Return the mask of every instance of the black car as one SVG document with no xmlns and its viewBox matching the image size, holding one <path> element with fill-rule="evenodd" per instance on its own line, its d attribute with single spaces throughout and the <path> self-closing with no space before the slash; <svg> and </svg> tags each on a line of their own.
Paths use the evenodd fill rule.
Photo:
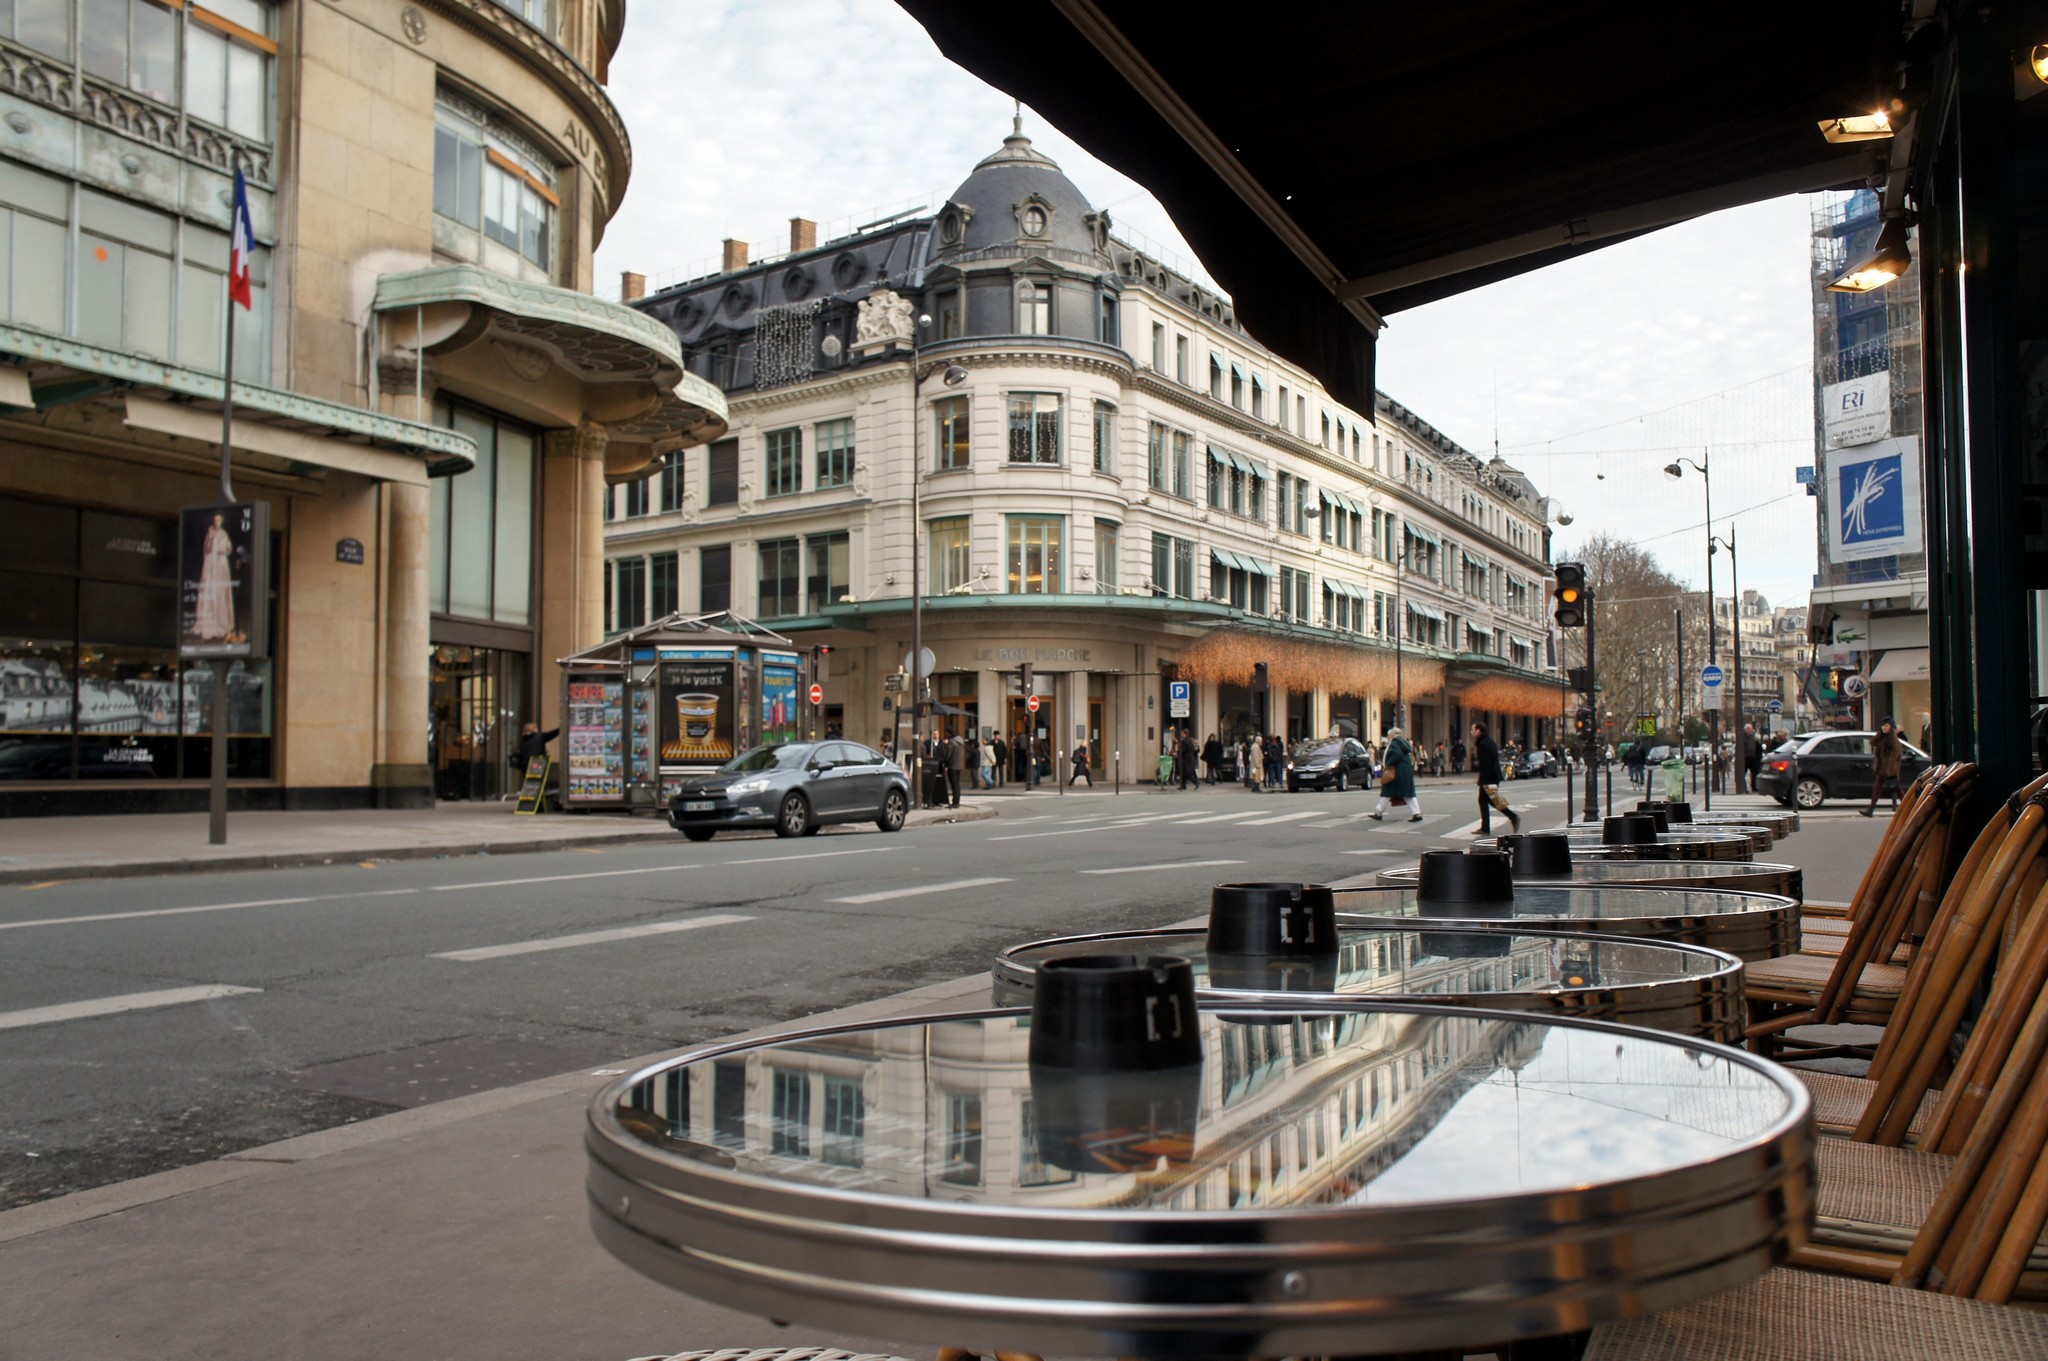
<svg viewBox="0 0 2048 1361">
<path fill-rule="evenodd" d="M 1868 799 L 1874 778 L 1873 731 L 1840 731 L 1796 735 L 1763 756 L 1757 782 L 1758 789 L 1785 804 L 1805 810 L 1817 809 L 1830 797 L 1855 800 Z M 1929 766 L 1932 758 L 1911 743 L 1901 740 L 1900 790 Z"/>
<path fill-rule="evenodd" d="M 1296 745 L 1289 757 L 1286 775 L 1286 787 L 1291 792 L 1306 788 L 1345 790 L 1354 785 L 1369 786 L 1373 759 L 1362 743 L 1352 738 L 1307 739 Z"/>
<path fill-rule="evenodd" d="M 903 827 L 910 803 L 908 775 L 881 753 L 858 743 L 841 740 L 764 745 L 740 754 L 714 773 L 685 778 L 670 796 L 670 823 L 690 841 L 707 841 L 719 830 L 771 827 L 782 837 L 815 834 L 828 823 L 873 821 L 882 831 L 895 832 Z"/>
</svg>

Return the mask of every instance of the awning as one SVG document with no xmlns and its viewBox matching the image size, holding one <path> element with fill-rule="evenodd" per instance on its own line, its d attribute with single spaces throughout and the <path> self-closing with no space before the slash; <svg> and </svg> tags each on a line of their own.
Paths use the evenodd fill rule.
<svg viewBox="0 0 2048 1361">
<path fill-rule="evenodd" d="M 1212 558 L 1215 563 L 1229 569 L 1244 570 L 1242 562 L 1237 558 L 1235 554 L 1220 548 L 1212 548 Z"/>
<path fill-rule="evenodd" d="M 1257 391 L 1264 392 L 1268 387 L 1268 381 L 1264 375 L 1254 372 L 1251 378 L 1252 384 Z"/>
<path fill-rule="evenodd" d="M 1894 648 L 1882 653 L 1868 679 L 1872 684 L 1902 681 L 1929 680 L 1931 673 L 1930 648 Z"/>
<path fill-rule="evenodd" d="M 1405 604 L 1409 610 L 1424 617 L 1440 622 L 1444 620 L 1444 612 L 1437 607 L 1411 599 L 1406 599 Z"/>
<path fill-rule="evenodd" d="M 1441 547 L 1441 540 L 1436 533 L 1413 521 L 1405 521 L 1405 527 L 1410 535 L 1418 539 L 1437 547 Z"/>
<path fill-rule="evenodd" d="M 1236 380 L 1241 383 L 1247 380 L 1247 370 L 1243 364 L 1233 360 L 1230 365 L 1232 373 Z"/>
<path fill-rule="evenodd" d="M 1279 575 L 1277 565 L 1247 555 L 1240 558 L 1250 572 L 1270 578 L 1275 578 Z"/>
<path fill-rule="evenodd" d="M 1368 598 L 1367 592 L 1361 587 L 1338 579 L 1325 577 L 1323 584 L 1335 594 L 1362 601 Z"/>
</svg>

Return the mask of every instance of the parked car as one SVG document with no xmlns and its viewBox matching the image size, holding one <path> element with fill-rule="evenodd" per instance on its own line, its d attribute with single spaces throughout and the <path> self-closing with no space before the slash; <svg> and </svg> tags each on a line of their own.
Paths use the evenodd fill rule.
<svg viewBox="0 0 2048 1361">
<path fill-rule="evenodd" d="M 908 775 L 879 752 L 853 741 L 830 740 L 763 745 L 742 753 L 711 774 L 685 778 L 670 797 L 670 823 L 693 843 L 709 840 L 717 831 L 771 826 L 782 837 L 814 834 L 830 823 L 872 821 L 886 833 L 903 827 L 911 800 Z"/>
<path fill-rule="evenodd" d="M 1758 789 L 1786 805 L 1806 810 L 1818 808 L 1829 798 L 1867 799 L 1874 779 L 1872 748 L 1873 732 L 1865 730 L 1797 734 L 1764 755 L 1757 783 Z M 1931 757 L 1915 745 L 1902 739 L 1900 784 L 1902 789 L 1931 764 Z"/>
<path fill-rule="evenodd" d="M 1320 738 L 1300 741 L 1290 754 L 1286 775 L 1286 787 L 1291 793 L 1304 788 L 1330 788 L 1343 792 L 1353 785 L 1371 786 L 1372 757 L 1361 742 L 1353 738 Z"/>
<path fill-rule="evenodd" d="M 1518 758 L 1516 764 L 1517 778 L 1537 778 L 1555 776 L 1560 769 L 1559 764 L 1549 751 L 1538 748 L 1523 752 Z"/>
</svg>

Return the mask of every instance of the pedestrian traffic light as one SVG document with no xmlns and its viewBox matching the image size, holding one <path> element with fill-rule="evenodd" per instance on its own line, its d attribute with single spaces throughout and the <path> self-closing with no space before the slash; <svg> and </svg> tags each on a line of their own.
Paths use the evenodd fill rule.
<svg viewBox="0 0 2048 1361">
<path fill-rule="evenodd" d="M 1034 693 L 1033 688 L 1033 665 L 1028 662 L 1020 664 L 1020 690 L 1027 697 Z"/>
<path fill-rule="evenodd" d="M 1267 662 L 1261 661 L 1254 664 L 1251 690 L 1257 693 L 1265 693 L 1269 686 L 1269 666 Z"/>
<path fill-rule="evenodd" d="M 1578 563 L 1557 563 L 1555 567 L 1556 588 L 1554 617 L 1557 624 L 1565 629 L 1585 626 L 1588 596 L 1584 564 Z"/>
</svg>

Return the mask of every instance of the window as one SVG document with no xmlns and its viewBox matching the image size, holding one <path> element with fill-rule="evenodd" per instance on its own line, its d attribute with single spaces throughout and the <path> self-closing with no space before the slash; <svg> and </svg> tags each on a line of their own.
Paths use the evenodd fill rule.
<svg viewBox="0 0 2048 1361">
<path fill-rule="evenodd" d="M 714 442 L 708 449 L 706 461 L 707 473 L 706 504 L 710 507 L 736 504 L 738 500 L 738 442 L 735 438 Z"/>
<path fill-rule="evenodd" d="M 765 459 L 764 473 L 765 495 L 771 497 L 795 494 L 801 491 L 802 433 L 798 427 L 767 432 L 764 439 Z"/>
<path fill-rule="evenodd" d="M 1174 432 L 1172 439 L 1173 459 L 1173 494 L 1183 499 L 1192 499 L 1191 436 L 1183 432 Z"/>
<path fill-rule="evenodd" d="M 731 549 L 729 545 L 701 548 L 699 556 L 699 574 L 700 580 L 699 611 L 707 614 L 731 609 Z"/>
<path fill-rule="evenodd" d="M 1017 284 L 1017 333 L 1025 335 L 1047 335 L 1052 333 L 1052 291 L 1049 283 L 1026 281 Z"/>
<path fill-rule="evenodd" d="M 679 555 L 675 552 L 654 554 L 650 559 L 649 585 L 650 620 L 660 620 L 676 613 L 680 608 L 679 591 Z"/>
<path fill-rule="evenodd" d="M 1289 403 L 1289 388 L 1283 384 L 1278 387 L 1275 414 L 1275 422 L 1283 429 L 1287 428 Z"/>
<path fill-rule="evenodd" d="M 531 622 L 537 434 L 530 428 L 445 397 L 435 402 L 435 422 L 471 437 L 480 455 L 471 471 L 430 482 L 430 538 L 429 599 L 431 611 L 522 626 Z"/>
<path fill-rule="evenodd" d="M 1021 1102 L 1019 1185 L 1025 1187 L 1068 1183 L 1074 1180 L 1074 1172 L 1048 1165 L 1044 1160 L 1039 1138 L 1040 1133 L 1032 1099 L 1026 1096 Z"/>
<path fill-rule="evenodd" d="M 1152 537 L 1153 563 L 1152 582 L 1155 595 L 1192 599 L 1194 595 L 1195 546 L 1192 542 L 1156 532 Z"/>
<path fill-rule="evenodd" d="M 823 1081 L 822 1161 L 828 1164 L 860 1168 L 864 1161 L 864 1101 L 860 1082 L 855 1079 L 828 1077 Z"/>
<path fill-rule="evenodd" d="M 850 590 L 850 536 L 843 532 L 810 536 L 806 542 L 807 568 L 805 610 L 815 613 L 836 602 Z"/>
<path fill-rule="evenodd" d="M 1233 362 L 1231 366 L 1230 385 L 1230 402 L 1233 407 L 1243 409 L 1245 402 L 1245 393 L 1246 381 L 1244 368 Z"/>
<path fill-rule="evenodd" d="M 638 627 L 647 622 L 645 613 L 646 597 L 646 560 L 637 557 L 615 560 L 615 574 L 614 604 L 611 627 L 615 632 Z"/>
<path fill-rule="evenodd" d="M 686 485 L 684 478 L 684 452 L 680 449 L 668 451 L 661 461 L 659 477 L 659 510 L 665 513 L 679 511 L 682 507 Z"/>
<path fill-rule="evenodd" d="M 1155 372 L 1164 374 L 1166 365 L 1165 359 L 1166 347 L 1166 330 L 1162 324 L 1154 323 L 1152 327 L 1152 367 Z"/>
<path fill-rule="evenodd" d="M 1162 424 L 1150 423 L 1148 427 L 1147 462 L 1149 486 L 1157 490 L 1164 491 L 1169 490 L 1167 430 Z"/>
<path fill-rule="evenodd" d="M 495 4 L 521 18 L 530 25 L 552 37 L 556 35 L 555 20 L 555 0 L 492 0 Z"/>
<path fill-rule="evenodd" d="M 1326 448 L 1330 447 L 1331 441 L 1331 419 L 1328 412 L 1323 412 L 1321 419 L 1321 445 Z"/>
<path fill-rule="evenodd" d="M 177 20 L 173 12 L 147 0 L 83 0 L 80 64 L 86 72 L 111 83 L 131 89 L 161 103 L 176 104 L 175 67 Z"/>
<path fill-rule="evenodd" d="M 852 485 L 855 466 L 855 448 L 854 423 L 849 417 L 821 423 L 816 428 L 817 489 Z"/>
<path fill-rule="evenodd" d="M 1209 384 L 1209 394 L 1213 400 L 1221 401 L 1223 397 L 1223 364 L 1221 358 L 1212 351 L 1210 355 Z"/>
<path fill-rule="evenodd" d="M 1061 399 L 1057 394 L 1017 393 L 1008 398 L 1009 460 L 1012 464 L 1057 464 L 1060 460 Z"/>
<path fill-rule="evenodd" d="M 1117 594 L 1119 581 L 1118 550 L 1120 527 L 1116 522 L 1097 519 L 1095 523 L 1095 570 L 1097 592 L 1107 594 Z"/>
<path fill-rule="evenodd" d="M 79 63 L 88 74 L 175 108 L 181 105 L 185 114 L 266 145 L 271 139 L 270 74 L 276 51 L 272 7 L 261 0 L 210 0 L 206 7 L 192 6 L 184 30 L 185 58 L 182 83 L 177 65 L 180 4 L 137 0 L 13 0 L 0 6 L 0 34 L 70 63 L 74 14 L 80 19 Z"/>
<path fill-rule="evenodd" d="M 1255 419 L 1263 419 L 1265 410 L 1266 384 L 1262 376 L 1253 373 L 1251 392 L 1251 413 Z"/>
<path fill-rule="evenodd" d="M 929 521 L 927 531 L 930 548 L 930 567 L 927 594 L 944 594 L 967 585 L 970 580 L 970 521 L 967 516 Z"/>
<path fill-rule="evenodd" d="M 936 308 L 936 338 L 942 340 L 957 339 L 964 334 L 962 314 L 961 290 L 957 287 L 942 291 L 938 296 Z"/>
<path fill-rule="evenodd" d="M 1176 335 L 1176 379 L 1184 385 L 1191 385 L 1190 364 L 1191 355 L 1189 338 L 1185 335 Z"/>
<path fill-rule="evenodd" d="M 810 1084 L 808 1074 L 774 1067 L 771 1072 L 771 1153 L 802 1158 L 810 1157 Z"/>
<path fill-rule="evenodd" d="M 1061 593 L 1063 587 L 1061 552 L 1064 520 L 1056 516 L 1010 516 L 1008 520 L 1008 588 L 1010 593 L 1041 594 Z"/>
<path fill-rule="evenodd" d="M 954 470 L 968 467 L 971 460 L 969 421 L 969 399 L 963 395 L 939 398 L 933 403 L 935 451 L 935 468 L 939 470 Z"/>
<path fill-rule="evenodd" d="M 1116 474 L 1116 428 L 1117 408 L 1110 403 L 1097 400 L 1093 407 L 1093 470 L 1100 473 Z"/>
<path fill-rule="evenodd" d="M 1208 452 L 1207 468 L 1208 504 L 1212 509 L 1224 509 L 1226 495 L 1226 483 L 1229 472 L 1219 453 L 1212 448 Z"/>
<path fill-rule="evenodd" d="M 1306 409 L 1305 396 L 1297 395 L 1295 402 L 1295 419 L 1294 432 L 1298 435 L 1305 436 L 1306 428 Z"/>
<path fill-rule="evenodd" d="M 949 1093 L 944 1096 L 944 1142 L 941 1159 L 941 1181 L 953 1185 L 980 1186 L 982 1179 L 982 1104 L 979 1095 Z"/>
<path fill-rule="evenodd" d="M 763 618 L 797 615 L 801 608 L 799 593 L 799 540 L 790 538 L 763 542 L 758 545 L 759 572 L 757 613 Z"/>
<path fill-rule="evenodd" d="M 1098 338 L 1102 343 L 1113 346 L 1120 344 L 1120 330 L 1118 312 L 1118 298 L 1113 294 L 1105 293 L 1100 296 L 1099 307 L 1099 331 Z"/>
<path fill-rule="evenodd" d="M 444 92 L 436 100 L 434 213 L 447 224 L 480 233 L 484 243 L 496 243 L 551 277 L 553 227 L 560 200 L 556 190 L 557 168 L 540 151 L 490 113 Z M 470 237 L 436 224 L 435 245 L 491 267 L 490 251 Z"/>
<path fill-rule="evenodd" d="M 643 478 L 624 484 L 624 516 L 628 518 L 643 517 L 647 515 L 649 506 L 649 495 L 648 480 Z"/>
</svg>

